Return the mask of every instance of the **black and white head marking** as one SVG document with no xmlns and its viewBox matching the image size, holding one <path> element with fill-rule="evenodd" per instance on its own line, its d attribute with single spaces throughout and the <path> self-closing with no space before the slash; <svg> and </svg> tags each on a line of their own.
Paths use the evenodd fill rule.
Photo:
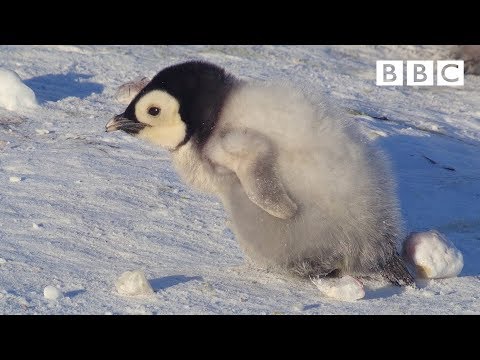
<svg viewBox="0 0 480 360">
<path fill-rule="evenodd" d="M 137 137 L 146 139 L 158 145 L 174 150 L 192 140 L 200 147 L 204 144 L 214 129 L 225 100 L 232 89 L 239 81 L 219 67 L 210 63 L 195 61 L 191 61 L 168 67 L 159 72 L 140 92 L 132 101 L 123 114 L 115 116 L 106 126 L 107 131 L 122 130 Z"/>
</svg>

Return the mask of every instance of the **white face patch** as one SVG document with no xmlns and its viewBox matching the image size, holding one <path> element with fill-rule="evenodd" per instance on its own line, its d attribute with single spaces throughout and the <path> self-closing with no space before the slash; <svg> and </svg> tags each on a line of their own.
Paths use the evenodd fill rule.
<svg viewBox="0 0 480 360">
<path fill-rule="evenodd" d="M 141 138 L 166 148 L 172 149 L 178 146 L 184 139 L 186 135 L 186 125 L 182 120 L 179 113 L 179 102 L 165 91 L 155 90 L 144 95 L 137 103 L 135 107 L 135 114 L 138 121 L 150 125 L 139 132 L 137 137 Z"/>
</svg>

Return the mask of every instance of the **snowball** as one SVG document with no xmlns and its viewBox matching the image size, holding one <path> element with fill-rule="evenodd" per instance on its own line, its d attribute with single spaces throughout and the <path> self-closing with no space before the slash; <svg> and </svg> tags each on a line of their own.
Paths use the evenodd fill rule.
<svg viewBox="0 0 480 360">
<path fill-rule="evenodd" d="M 23 297 L 20 297 L 16 298 L 16 300 L 20 305 L 24 307 L 28 307 L 29 305 L 29 303 L 27 299 Z"/>
<path fill-rule="evenodd" d="M 15 182 L 19 182 L 23 180 L 22 179 L 21 177 L 13 176 L 9 178 L 9 181 L 15 183 Z"/>
<path fill-rule="evenodd" d="M 0 265 L 6 264 L 7 262 L 8 261 L 2 258 L 0 258 Z"/>
<path fill-rule="evenodd" d="M 119 277 L 115 283 L 115 286 L 119 294 L 124 295 L 128 295 L 132 296 L 139 295 L 149 295 L 153 293 L 153 290 L 150 284 L 147 280 L 142 270 L 137 270 L 135 271 L 129 271 L 125 272 Z"/>
<path fill-rule="evenodd" d="M 63 297 L 63 295 L 61 291 L 55 287 L 50 285 L 44 288 L 44 297 L 49 300 L 56 300 L 62 297 Z"/>
<path fill-rule="evenodd" d="M 38 135 L 42 135 L 49 134 L 50 132 L 49 130 L 45 129 L 37 129 L 35 130 Z"/>
<path fill-rule="evenodd" d="M 295 303 L 297 304 L 293 304 L 291 308 L 293 311 L 300 312 L 304 310 L 305 309 L 304 305 L 300 303 Z"/>
<path fill-rule="evenodd" d="M 352 276 L 347 275 L 340 278 L 320 278 L 312 280 L 315 285 L 320 291 L 324 295 L 338 300 L 347 301 L 354 301 L 363 298 L 365 295 L 363 284 Z"/>
<path fill-rule="evenodd" d="M 43 227 L 43 224 L 41 223 L 37 223 L 39 224 L 35 223 L 32 223 L 32 228 L 35 229 L 39 229 Z"/>
<path fill-rule="evenodd" d="M 408 261 L 416 268 L 417 274 L 420 277 L 432 279 L 454 277 L 460 273 L 463 267 L 463 257 L 460 251 L 455 247 L 453 243 L 440 233 L 434 230 L 426 232 L 414 233 L 409 235 L 404 244 L 404 254 Z"/>
<path fill-rule="evenodd" d="M 119 87 L 116 92 L 115 96 L 118 102 L 125 104 L 129 104 L 138 93 L 148 84 L 150 80 L 145 77 L 140 77 L 133 81 L 124 84 Z"/>
<path fill-rule="evenodd" d="M 22 82 L 19 76 L 13 71 L 2 68 L 0 68 L 0 106 L 12 111 L 18 110 L 24 108 L 35 108 L 38 104 L 34 92 Z"/>
</svg>

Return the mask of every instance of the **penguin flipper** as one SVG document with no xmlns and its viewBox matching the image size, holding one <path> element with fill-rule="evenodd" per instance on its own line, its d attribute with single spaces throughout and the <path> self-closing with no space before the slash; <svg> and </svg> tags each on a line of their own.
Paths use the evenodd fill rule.
<svg viewBox="0 0 480 360">
<path fill-rule="evenodd" d="M 256 157 L 255 161 L 245 161 L 241 163 L 236 173 L 247 195 L 251 201 L 271 215 L 283 219 L 287 219 L 292 217 L 297 212 L 297 206 L 290 198 L 286 192 L 284 187 L 276 173 L 274 166 L 270 162 L 268 158 Z"/>
<path fill-rule="evenodd" d="M 283 219 L 291 218 L 297 212 L 297 206 L 287 193 L 275 168 L 275 157 L 272 144 L 264 135 L 250 130 L 238 131 L 239 130 L 226 133 L 222 137 L 223 158 L 228 161 L 223 161 L 223 165 L 235 172 L 248 198 L 255 204 L 271 215 Z"/>
</svg>

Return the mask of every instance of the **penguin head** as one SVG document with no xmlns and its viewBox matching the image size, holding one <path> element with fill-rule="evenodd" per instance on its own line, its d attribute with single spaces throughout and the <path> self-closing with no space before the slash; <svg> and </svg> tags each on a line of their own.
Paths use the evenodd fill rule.
<svg viewBox="0 0 480 360">
<path fill-rule="evenodd" d="M 200 144 L 204 143 L 214 128 L 224 102 L 229 92 L 237 81 L 233 76 L 226 73 L 221 67 L 205 62 L 191 61 L 168 67 L 160 71 L 137 95 L 128 106 L 123 114 L 117 115 L 106 124 L 106 131 L 122 130 L 132 135 L 169 149 L 174 150 L 192 140 Z"/>
</svg>

